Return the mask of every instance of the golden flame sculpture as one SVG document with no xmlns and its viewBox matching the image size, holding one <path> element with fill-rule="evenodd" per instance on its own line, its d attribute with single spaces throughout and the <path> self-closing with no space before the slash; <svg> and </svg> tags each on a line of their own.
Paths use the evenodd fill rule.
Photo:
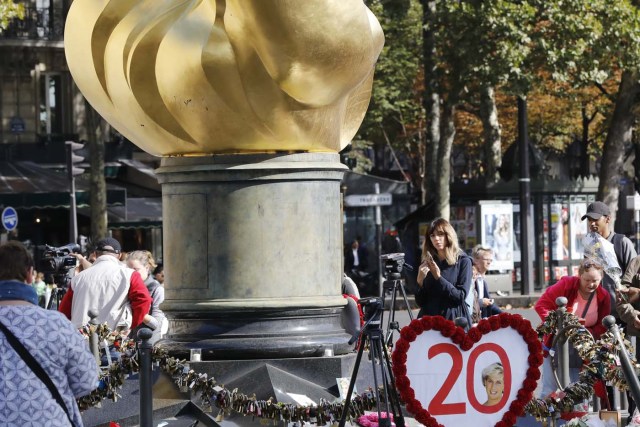
<svg viewBox="0 0 640 427">
<path fill-rule="evenodd" d="M 369 103 L 374 66 L 384 41 L 381 26 L 361 0 L 78 0 L 73 2 L 66 22 L 65 49 L 69 68 L 79 88 L 96 110 L 121 133 L 149 153 L 161 156 L 286 151 L 336 152 L 348 144 L 360 125 Z"/>
</svg>

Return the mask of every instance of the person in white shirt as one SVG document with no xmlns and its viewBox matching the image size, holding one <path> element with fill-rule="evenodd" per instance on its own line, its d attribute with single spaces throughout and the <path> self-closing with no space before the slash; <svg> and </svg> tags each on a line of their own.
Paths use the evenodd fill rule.
<svg viewBox="0 0 640 427">
<path fill-rule="evenodd" d="M 486 248 L 480 245 L 474 247 L 472 254 L 474 266 L 476 267 L 478 273 L 474 281 L 474 285 L 477 293 L 478 302 L 481 310 L 481 317 L 485 318 L 493 315 L 502 313 L 502 310 L 495 304 L 493 299 L 490 297 L 488 287 L 484 276 L 488 271 L 493 259 L 493 250 L 490 248 Z"/>
</svg>

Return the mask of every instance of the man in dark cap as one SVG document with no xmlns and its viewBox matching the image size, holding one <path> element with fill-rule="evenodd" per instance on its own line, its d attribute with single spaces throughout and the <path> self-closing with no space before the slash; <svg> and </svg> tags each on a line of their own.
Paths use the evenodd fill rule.
<svg viewBox="0 0 640 427">
<path fill-rule="evenodd" d="M 141 324 L 148 313 L 152 299 L 139 273 L 119 262 L 119 257 L 121 250 L 120 244 L 115 238 L 108 237 L 98 241 L 95 248 L 97 258 L 91 267 L 74 276 L 66 293 L 60 305 L 59 310 L 66 315 L 78 329 L 88 323 L 89 319 L 88 311 L 93 308 L 98 311 L 97 321 L 101 324 L 106 322 L 112 330 L 119 329 L 128 330 Z"/>
<path fill-rule="evenodd" d="M 582 218 L 582 220 L 587 219 L 589 231 L 594 232 L 599 234 L 613 244 L 618 262 L 623 274 L 628 267 L 632 259 L 636 257 L 636 252 L 632 242 L 626 236 L 614 232 L 610 227 L 611 217 L 611 213 L 608 205 L 600 201 L 596 201 L 588 205 L 587 212 Z M 618 314 L 616 310 L 616 293 L 615 284 L 612 278 L 606 273 L 602 280 L 603 287 L 609 292 L 611 299 L 611 314 L 618 318 Z"/>
</svg>

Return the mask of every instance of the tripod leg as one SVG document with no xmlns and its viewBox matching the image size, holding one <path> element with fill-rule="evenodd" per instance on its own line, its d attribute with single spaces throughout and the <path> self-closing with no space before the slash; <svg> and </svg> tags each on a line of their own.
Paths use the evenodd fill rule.
<svg viewBox="0 0 640 427">
<path fill-rule="evenodd" d="M 395 379 L 392 372 L 390 359 L 386 348 L 383 348 L 384 356 L 384 366 L 388 375 L 388 380 L 387 387 L 390 392 L 390 398 L 396 422 L 397 427 L 405 427 L 405 422 L 400 403 L 400 401 L 395 384 Z"/>
<path fill-rule="evenodd" d="M 402 293 L 405 304 L 405 306 L 407 309 L 409 317 L 411 321 L 414 320 L 413 314 L 409 303 L 408 300 L 405 288 L 403 284 L 400 284 L 400 289 Z"/>
<path fill-rule="evenodd" d="M 391 301 L 389 317 L 387 324 L 386 335 L 384 341 L 386 345 L 391 345 L 393 336 L 393 326 L 395 323 L 395 314 L 396 294 L 397 290 L 395 282 L 391 291 Z"/>
<path fill-rule="evenodd" d="M 383 346 L 381 330 L 370 337 L 370 350 L 372 353 L 371 358 L 375 389 L 377 396 L 377 407 L 379 427 L 390 427 L 390 421 L 389 414 L 391 413 L 390 409 L 388 389 L 388 384 L 386 380 L 383 352 L 384 344 Z M 381 414 L 380 393 L 376 371 L 376 359 L 379 360 L 382 384 L 382 396 L 384 399 L 385 407 L 385 411 L 387 415 L 387 418 L 382 418 Z"/>
<path fill-rule="evenodd" d="M 355 385 L 356 380 L 365 345 L 363 338 L 365 334 L 362 334 L 358 341 L 358 351 L 347 393 L 343 406 L 343 410 L 339 424 L 339 427 L 345 427 L 346 419 L 348 414 L 351 401 L 351 396 L 353 392 Z"/>
</svg>

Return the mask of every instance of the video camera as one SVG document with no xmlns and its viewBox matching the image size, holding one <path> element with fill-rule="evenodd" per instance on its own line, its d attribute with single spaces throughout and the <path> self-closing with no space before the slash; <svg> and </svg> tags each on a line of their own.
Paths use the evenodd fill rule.
<svg viewBox="0 0 640 427">
<path fill-rule="evenodd" d="M 381 259 L 383 262 L 383 274 L 385 278 L 390 279 L 400 279 L 403 268 L 405 264 L 405 253 L 392 253 L 388 254 L 381 255 Z"/>
<path fill-rule="evenodd" d="M 37 267 L 37 270 L 49 275 L 53 276 L 54 283 L 61 285 L 65 285 L 67 281 L 69 271 L 76 267 L 77 259 L 70 253 L 81 253 L 81 248 L 78 244 L 70 243 L 64 246 L 56 247 L 45 245 L 39 248 L 42 250 Z"/>
<path fill-rule="evenodd" d="M 384 310 L 384 303 L 382 298 L 378 297 L 370 297 L 366 298 L 361 298 L 359 301 L 363 309 L 364 317 L 365 322 L 375 324 L 379 324 L 380 322 L 381 316 Z"/>
</svg>

